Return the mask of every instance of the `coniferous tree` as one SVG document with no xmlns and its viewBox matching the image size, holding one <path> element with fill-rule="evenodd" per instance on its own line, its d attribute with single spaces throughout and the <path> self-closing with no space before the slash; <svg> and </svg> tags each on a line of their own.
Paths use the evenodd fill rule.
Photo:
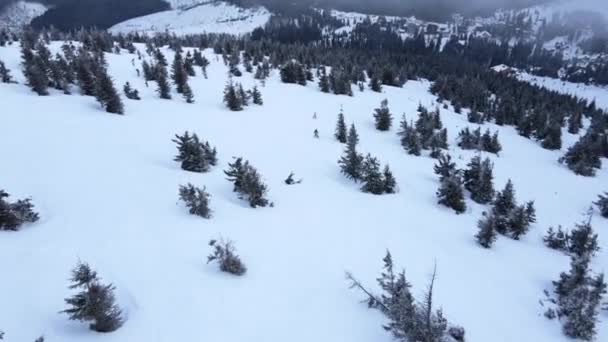
<svg viewBox="0 0 608 342">
<path fill-rule="evenodd" d="M 370 193 L 376 195 L 380 195 L 384 193 L 384 180 L 381 173 L 380 169 L 380 165 L 377 159 L 369 154 L 365 158 L 362 165 L 362 179 L 363 185 L 361 189 L 363 192 Z"/>
<path fill-rule="evenodd" d="M 249 104 L 249 94 L 246 92 L 241 84 L 238 84 L 238 96 L 242 105 L 244 106 L 248 106 Z"/>
<path fill-rule="evenodd" d="M 132 88 L 129 82 L 126 82 L 124 86 L 123 85 L 123 90 L 127 98 L 133 100 L 141 100 L 139 93 L 137 89 Z"/>
<path fill-rule="evenodd" d="M 112 284 L 106 285 L 101 284 L 96 272 L 92 270 L 88 264 L 79 262 L 76 267 L 72 270 L 72 275 L 70 289 L 81 289 L 81 291 L 72 297 L 65 299 L 66 304 L 70 307 L 61 312 L 68 314 L 71 320 L 86 321 L 92 322 L 89 329 L 99 332 L 111 332 L 120 328 L 124 322 L 121 310 L 115 302 L 114 292 L 115 288 Z"/>
<path fill-rule="evenodd" d="M 330 91 L 330 86 L 329 79 L 324 70 L 323 71 L 319 79 L 319 89 L 324 93 L 329 93 Z"/>
<path fill-rule="evenodd" d="M 180 94 L 184 93 L 184 88 L 187 83 L 188 75 L 184 67 L 183 57 L 182 59 L 181 53 L 177 52 L 175 55 L 173 63 L 171 69 L 171 77 L 176 87 L 176 91 Z"/>
<path fill-rule="evenodd" d="M 524 235 L 528 232 L 530 223 L 527 215 L 525 206 L 516 206 L 511 212 L 508 219 L 509 231 L 513 239 L 518 240 Z"/>
<path fill-rule="evenodd" d="M 464 213 L 466 210 L 466 204 L 464 198 L 462 186 L 462 181 L 460 177 L 457 173 L 455 173 L 443 179 L 440 183 L 440 187 L 437 193 L 438 203 L 454 210 L 458 214 Z"/>
<path fill-rule="evenodd" d="M 78 55 L 76 58 L 76 76 L 77 82 L 82 94 L 88 96 L 94 96 L 96 88 L 95 85 L 95 75 L 93 71 L 93 62 L 88 52 L 81 47 L 78 51 Z"/>
<path fill-rule="evenodd" d="M 561 129 L 561 124 L 558 122 L 553 122 L 549 124 L 546 130 L 545 136 L 542 142 L 541 146 L 546 149 L 551 150 L 557 150 L 561 149 L 562 145 L 561 134 L 562 134 Z"/>
<path fill-rule="evenodd" d="M 559 225 L 557 231 L 552 227 L 549 228 L 546 235 L 544 236 L 543 240 L 546 246 L 552 249 L 563 251 L 567 251 L 568 249 L 569 234 Z"/>
<path fill-rule="evenodd" d="M 341 110 L 338 116 L 335 133 L 334 135 L 336 139 L 337 140 L 341 143 L 345 144 L 347 141 L 347 128 L 344 117 L 343 111 Z"/>
<path fill-rule="evenodd" d="M 407 123 L 405 116 L 404 115 L 400 125 L 400 131 L 397 133 L 400 137 L 402 147 L 411 155 L 420 156 L 422 147 L 420 141 L 419 134 L 412 125 Z"/>
<path fill-rule="evenodd" d="M 381 91 L 382 93 L 382 84 L 379 79 L 375 76 L 372 76 L 370 79 L 369 83 L 369 87 L 372 91 L 380 93 Z"/>
<path fill-rule="evenodd" d="M 434 171 L 439 177 L 440 182 L 444 182 L 442 181 L 458 173 L 455 162 L 452 162 L 451 156 L 448 154 L 442 154 L 439 158 L 437 163 L 434 167 Z"/>
<path fill-rule="evenodd" d="M 582 121 L 582 114 L 578 112 L 575 112 L 569 116 L 568 123 L 568 132 L 572 134 L 578 134 L 581 128 L 583 128 Z"/>
<path fill-rule="evenodd" d="M 389 165 L 386 165 L 383 172 L 384 193 L 389 194 L 393 194 L 397 192 L 397 183 L 395 178 L 390 170 Z"/>
<path fill-rule="evenodd" d="M 5 66 L 4 62 L 0 61 L 0 82 L 5 83 L 13 83 L 13 80 L 9 69 Z"/>
<path fill-rule="evenodd" d="M 174 159 L 176 161 L 181 163 L 181 168 L 186 171 L 202 173 L 209 171 L 210 167 L 217 165 L 217 152 L 215 148 L 212 148 L 208 142 L 202 142 L 195 133 L 191 135 L 186 131 L 182 136 L 176 135 L 172 141 L 177 144 L 178 154 Z"/>
<path fill-rule="evenodd" d="M 496 231 L 501 234 L 505 234 L 508 232 L 509 226 L 508 220 L 512 210 L 516 208 L 515 197 L 515 193 L 513 184 L 510 179 L 503 190 L 497 194 L 495 199 L 492 213 L 496 219 Z"/>
<path fill-rule="evenodd" d="M 258 172 L 254 167 L 250 165 L 248 161 L 243 162 L 243 158 L 235 158 L 234 162 L 229 164 L 229 169 L 224 171 L 224 172 L 228 180 L 233 183 L 234 187 L 233 191 L 238 193 L 240 198 L 248 201 L 252 208 L 261 207 L 266 207 L 270 202 L 265 198 L 268 191 L 267 187 L 263 182 Z"/>
<path fill-rule="evenodd" d="M 187 103 L 194 103 L 194 95 L 191 88 L 188 83 L 185 83 L 182 87 L 182 95 L 184 99 Z"/>
<path fill-rule="evenodd" d="M 375 110 L 374 116 L 376 123 L 376 128 L 381 131 L 389 131 L 392 125 L 392 116 L 388 107 L 388 100 L 384 99 L 381 103 L 381 107 L 376 109 Z"/>
<path fill-rule="evenodd" d="M 606 192 L 602 195 L 598 195 L 598 201 L 593 203 L 596 204 L 600 211 L 601 216 L 608 218 L 608 192 Z"/>
<path fill-rule="evenodd" d="M 361 180 L 362 174 L 362 169 L 364 157 L 358 153 L 356 148 L 359 141 L 358 134 L 354 125 L 352 124 L 347 137 L 347 142 L 344 154 L 337 163 L 340 165 L 341 171 L 346 177 L 355 181 Z"/>
<path fill-rule="evenodd" d="M 35 54 L 30 47 L 23 45 L 21 50 L 23 73 L 26 78 L 27 84 L 32 90 L 40 96 L 44 96 L 49 95 L 48 89 L 49 81 L 45 64 L 42 60 L 40 56 Z"/>
<path fill-rule="evenodd" d="M 226 85 L 224 92 L 224 98 L 223 100 L 227 107 L 232 111 L 240 111 L 243 109 L 243 105 L 241 97 L 240 97 L 236 88 L 234 84 L 231 82 Z"/>
<path fill-rule="evenodd" d="M 155 73 L 155 79 L 158 85 L 157 92 L 161 99 L 172 99 L 171 92 L 171 88 L 168 79 L 167 69 L 165 65 L 158 63 L 155 67 L 156 72 Z"/>
<path fill-rule="evenodd" d="M 184 202 L 189 209 L 190 214 L 199 216 L 208 219 L 212 217 L 212 212 L 209 206 L 210 198 L 210 194 L 206 190 L 206 188 L 201 189 L 196 187 L 191 184 L 187 184 L 186 186 L 180 186 L 179 191 L 179 195 L 180 199 Z"/>
<path fill-rule="evenodd" d="M 115 88 L 112 80 L 105 69 L 101 69 L 103 70 L 97 75 L 97 81 L 95 95 L 98 101 L 101 105 L 108 113 L 119 114 L 124 114 L 124 107 L 121 99 L 116 89 Z"/>
<path fill-rule="evenodd" d="M 471 199 L 478 203 L 483 204 L 489 203 L 493 200 L 495 191 L 493 185 L 493 165 L 489 158 L 487 158 L 482 162 L 480 156 L 475 156 L 468 165 L 468 169 L 464 171 L 464 182 L 465 188 L 471 192 Z"/>
<path fill-rule="evenodd" d="M 207 263 L 217 261 L 221 271 L 235 275 L 240 276 L 246 273 L 247 268 L 236 253 L 236 250 L 232 241 L 223 241 L 210 240 L 209 246 L 213 247 L 213 253 L 208 256 Z"/>
<path fill-rule="evenodd" d="M 601 168 L 601 162 L 597 147 L 594 143 L 593 137 L 590 133 L 581 138 L 578 142 L 568 149 L 567 153 L 559 160 L 561 163 L 565 163 L 572 171 L 578 175 L 587 176 L 595 176 L 596 170 L 597 169 Z"/>
<path fill-rule="evenodd" d="M 568 236 L 568 251 L 573 255 L 579 257 L 586 255 L 593 257 L 600 249 L 598 241 L 598 235 L 594 231 L 589 218 L 588 221 L 577 224 L 575 228 L 571 230 Z"/>
<path fill-rule="evenodd" d="M 253 104 L 259 105 L 263 105 L 263 101 L 261 93 L 256 84 L 252 90 L 251 92 L 251 96 Z"/>
<path fill-rule="evenodd" d="M 34 210 L 34 205 L 32 204 L 30 199 L 18 200 L 17 202 L 11 203 L 6 200 L 10 195 L 0 188 L 0 231 L 4 230 L 17 231 L 24 223 L 33 223 L 39 220 L 39 215 Z"/>
<path fill-rule="evenodd" d="M 496 239 L 495 222 L 495 218 L 493 214 L 484 212 L 482 219 L 478 221 L 478 228 L 479 230 L 475 237 L 477 241 L 482 247 L 486 248 L 490 248 Z"/>
</svg>

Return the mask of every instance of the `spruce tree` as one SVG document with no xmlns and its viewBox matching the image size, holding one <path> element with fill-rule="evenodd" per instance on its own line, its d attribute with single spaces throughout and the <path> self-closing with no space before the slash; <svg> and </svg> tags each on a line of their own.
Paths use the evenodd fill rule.
<svg viewBox="0 0 608 342">
<path fill-rule="evenodd" d="M 482 219 L 478 221 L 478 228 L 479 230 L 475 237 L 477 241 L 482 247 L 487 248 L 491 248 L 496 239 L 495 222 L 495 218 L 493 214 L 484 212 Z"/>
<path fill-rule="evenodd" d="M 459 175 L 455 173 L 443 179 L 440 183 L 440 187 L 437 193 L 438 203 L 454 210 L 458 214 L 464 213 L 466 210 L 466 204 L 464 198 L 462 186 L 462 181 Z"/>
<path fill-rule="evenodd" d="M 376 123 L 376 129 L 383 131 L 387 131 L 391 129 L 392 123 L 392 116 L 388 107 L 388 100 L 384 99 L 381 103 L 381 107 L 376 109 L 375 110 L 374 116 Z"/>
<path fill-rule="evenodd" d="M 600 211 L 601 216 L 608 218 L 608 192 L 606 192 L 602 195 L 598 195 L 598 201 L 593 203 L 596 204 Z"/>
<path fill-rule="evenodd" d="M 0 61 L 0 82 L 5 83 L 13 83 L 13 80 L 9 69 L 5 66 L 4 62 Z"/>
<path fill-rule="evenodd" d="M 243 109 L 243 105 L 242 100 L 237 91 L 234 84 L 231 82 L 226 85 L 224 92 L 224 96 L 223 100 L 227 107 L 232 111 L 240 111 Z"/>
<path fill-rule="evenodd" d="M 384 193 L 384 180 L 380 171 L 380 165 L 377 159 L 368 154 L 363 162 L 362 167 L 362 179 L 363 185 L 361 189 L 363 192 L 370 193 L 376 195 L 380 195 Z"/>
<path fill-rule="evenodd" d="M 251 95 L 253 104 L 259 105 L 263 105 L 263 101 L 261 92 L 260 91 L 257 86 L 254 86 L 251 92 Z"/>
<path fill-rule="evenodd" d="M 335 133 L 334 135 L 336 139 L 337 140 L 341 143 L 345 144 L 347 141 L 347 128 L 344 117 L 343 111 L 341 110 L 338 116 Z"/>
<path fill-rule="evenodd" d="M 185 83 L 182 87 L 182 95 L 184 99 L 187 103 L 194 103 L 194 95 L 188 83 Z"/>
<path fill-rule="evenodd" d="M 320 76 L 319 81 L 319 85 L 318 83 L 320 90 L 324 93 L 329 93 L 330 91 L 330 86 L 328 76 L 324 73 Z"/>
<path fill-rule="evenodd" d="M 92 322 L 89 329 L 99 332 L 105 333 L 114 331 L 120 328 L 124 322 L 121 310 L 115 302 L 114 292 L 115 288 L 112 284 L 106 285 L 101 284 L 96 272 L 92 270 L 88 264 L 79 262 L 76 267 L 72 270 L 72 275 L 70 289 L 80 289 L 81 291 L 72 297 L 64 299 L 69 308 L 61 312 L 68 314 L 71 320 L 86 321 Z"/>
<path fill-rule="evenodd" d="M 338 162 L 342 172 L 346 177 L 355 181 L 361 180 L 363 163 L 364 157 L 358 153 L 356 147 L 359 141 L 358 135 L 354 124 L 352 124 L 347 137 L 347 142 L 345 150 L 343 155 Z"/>
<path fill-rule="evenodd" d="M 393 194 L 397 192 L 397 183 L 395 178 L 390 170 L 389 165 L 386 165 L 383 172 L 383 176 L 384 190 L 383 188 L 384 193 L 389 194 Z"/>
<path fill-rule="evenodd" d="M 464 180 L 465 188 L 471 192 L 471 199 L 480 204 L 486 204 L 491 202 L 494 197 L 493 176 L 492 171 L 494 166 L 488 157 L 482 163 L 480 156 L 475 156 L 468 165 L 468 169 L 464 171 Z"/>
<path fill-rule="evenodd" d="M 552 227 L 549 228 L 546 235 L 543 237 L 543 241 L 547 247 L 557 250 L 563 251 L 567 251 L 570 237 L 568 233 L 564 231 L 562 227 L 558 225 L 558 229 L 556 230 Z"/>
<path fill-rule="evenodd" d="M 34 210 L 34 205 L 32 204 L 30 199 L 19 200 L 13 203 L 7 201 L 9 194 L 0 188 L 0 230 L 17 231 L 24 223 L 33 223 L 39 220 L 39 215 Z"/>
<path fill-rule="evenodd" d="M 434 171 L 439 177 L 441 183 L 445 179 L 450 177 L 458 173 L 455 162 L 452 162 L 451 156 L 448 154 L 442 154 L 439 158 L 437 163 L 434 167 Z"/>
<path fill-rule="evenodd" d="M 524 235 L 528 232 L 530 223 L 527 215 L 525 206 L 516 206 L 510 213 L 508 220 L 509 231 L 513 239 L 518 240 Z"/>
<path fill-rule="evenodd" d="M 496 229 L 498 233 L 502 234 L 506 234 L 509 228 L 508 220 L 512 210 L 516 208 L 515 197 L 515 193 L 513 184 L 510 179 L 506 185 L 504 189 L 496 195 L 492 212 L 496 219 Z"/>
<path fill-rule="evenodd" d="M 120 114 L 124 114 L 124 107 L 121 99 L 116 89 L 115 88 L 112 80 L 105 69 L 102 70 L 97 77 L 95 96 L 105 110 L 109 113 Z"/>
<path fill-rule="evenodd" d="M 565 163 L 572 171 L 578 175 L 587 176 L 595 176 L 596 170 L 597 169 L 601 168 L 601 164 L 600 155 L 596 146 L 594 143 L 593 135 L 587 134 L 581 138 L 578 142 L 568 149 L 567 153 L 559 160 L 561 163 Z"/>
<path fill-rule="evenodd" d="M 189 209 L 190 214 L 202 217 L 208 219 L 212 217 L 212 212 L 209 206 L 210 198 L 210 194 L 206 190 L 206 188 L 201 189 L 196 187 L 189 183 L 185 186 L 180 186 L 179 191 L 179 195 L 180 199 L 184 202 Z"/>
<path fill-rule="evenodd" d="M 572 134 L 578 134 L 581 128 L 583 127 L 582 122 L 582 115 L 580 112 L 576 112 L 572 114 L 571 114 L 568 119 L 568 132 Z"/>
<path fill-rule="evenodd" d="M 568 241 L 568 248 L 570 253 L 575 256 L 580 257 L 587 255 L 591 257 L 595 255 L 600 249 L 598 242 L 598 235 L 594 231 L 589 218 L 588 221 L 577 224 L 575 228 L 570 231 Z"/>
<path fill-rule="evenodd" d="M 132 88 L 129 82 L 126 82 L 124 86 L 123 85 L 123 90 L 127 98 L 133 100 L 141 100 L 139 93 L 137 89 Z"/>
<path fill-rule="evenodd" d="M 177 144 L 178 154 L 174 159 L 176 161 L 181 163 L 181 169 L 192 172 L 203 173 L 209 171 L 210 167 L 217 165 L 217 152 L 215 148 L 212 148 L 208 142 L 202 142 L 195 133 L 191 135 L 186 131 L 182 136 L 176 135 L 172 141 Z"/>
<path fill-rule="evenodd" d="M 408 124 L 404 115 L 400 124 L 400 129 L 398 133 L 400 137 L 402 147 L 411 155 L 420 156 L 422 147 L 420 141 L 419 135 L 417 131 L 413 128 L 412 124 Z"/>
<path fill-rule="evenodd" d="M 266 207 L 270 202 L 265 198 L 268 191 L 267 186 L 263 182 L 258 172 L 254 167 L 250 165 L 248 161 L 243 162 L 243 158 L 235 158 L 234 162 L 228 164 L 229 168 L 224 172 L 228 180 L 233 183 L 234 186 L 233 191 L 238 193 L 240 198 L 248 201 L 252 208 L 261 207 Z"/>
<path fill-rule="evenodd" d="M 157 91 L 161 99 L 172 99 L 170 85 L 168 79 L 167 70 L 165 65 L 158 63 L 155 67 L 156 72 L 155 73 L 155 78 L 158 86 Z"/>
</svg>

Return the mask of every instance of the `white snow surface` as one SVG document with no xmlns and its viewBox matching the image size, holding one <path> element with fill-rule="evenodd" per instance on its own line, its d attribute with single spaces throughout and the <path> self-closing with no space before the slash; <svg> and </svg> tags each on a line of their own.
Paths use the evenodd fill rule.
<svg viewBox="0 0 608 342">
<path fill-rule="evenodd" d="M 315 84 L 304 86 L 282 84 L 275 70 L 262 90 L 265 106 L 251 106 L 242 112 L 229 112 L 221 102 L 228 67 L 208 49 L 209 79 L 199 76 L 190 79 L 197 103 L 188 105 L 176 93 L 173 100 L 158 100 L 153 81 L 148 89 L 136 73 L 134 55 L 107 55 L 109 70 L 118 88 L 128 81 L 141 92 L 142 101 L 125 100 L 126 116 L 103 113 L 94 98 L 55 92 L 46 97 L 35 96 L 24 84 L 19 68 L 19 45 L 0 47 L 0 56 L 21 84 L 0 84 L 0 145 L 3 149 L 0 185 L 16 198 L 31 197 L 42 219 L 14 233 L 0 232 L 0 322 L 6 341 L 32 341 L 41 334 L 49 341 L 76 342 L 172 341 L 363 342 L 394 341 L 382 327 L 384 316 L 360 303 L 361 294 L 348 289 L 343 272 L 349 270 L 374 291 L 386 248 L 390 249 L 397 267 L 405 269 L 415 295 L 420 299 L 436 261 L 438 269 L 435 300 L 452 324 L 465 326 L 468 342 L 567 342 L 558 322 L 545 319 L 539 299 L 570 263 L 567 256 L 544 247 L 541 237 L 550 225 L 574 226 L 608 183 L 606 166 L 593 178 L 578 177 L 556 161 L 579 138 L 564 131 L 562 151 L 545 151 L 536 142 L 520 137 L 512 127 L 484 126 L 499 131 L 503 150 L 499 156 L 489 155 L 495 165 L 495 188 L 500 189 L 512 178 L 519 202 L 535 199 L 539 221 L 520 242 L 501 237 L 490 251 L 475 245 L 476 222 L 487 208 L 467 200 L 468 210 L 461 216 L 435 203 L 438 183 L 431 158 L 408 156 L 400 146 L 395 130 L 382 134 L 374 129 L 372 111 L 386 98 L 396 120 L 404 113 L 413 120 L 419 103 L 434 108 L 435 100 L 426 81 L 410 81 L 402 88 L 385 87 L 382 94 L 355 91 L 354 98 L 321 93 Z M 68 320 L 62 313 L 70 270 L 79 259 L 90 263 L 105 281 L 113 283 L 128 320 L 120 330 L 104 335 L 91 332 L 85 324 Z M 378 197 L 359 192 L 358 185 L 343 178 L 336 163 L 344 148 L 332 138 L 339 107 L 343 106 L 348 124 L 355 123 L 361 138 L 360 151 L 371 153 L 390 165 L 401 189 L 398 194 Z M 259 169 L 270 188 L 269 196 L 275 208 L 251 209 L 234 194 L 222 171 L 234 156 L 243 156 Z M 176 151 L 172 138 L 188 129 L 219 148 L 219 165 L 206 174 L 185 173 L 173 159 Z M 209 240 L 222 237 L 234 240 L 248 271 L 244 277 L 232 277 L 205 263 Z M 209 221 L 191 215 L 177 200 L 178 185 L 189 183 L 209 190 L 214 217 Z M 459 150 L 454 143 L 459 130 L 471 124 L 450 109 L 442 111 L 442 121 L 449 131 L 451 154 L 462 168 L 476 152 Z M 607 271 L 608 221 L 596 215 L 593 222 L 603 248 L 593 262 L 595 272 Z M 608 341 L 607 313 L 601 313 L 597 341 Z M 299 186 L 286 186 L 283 181 L 292 170 L 305 181 Z M 256 83 L 250 73 L 239 79 L 247 89 Z M 163 49 L 169 61 L 174 57 L 168 49 Z M 320 139 L 313 139 L 313 130 L 319 129 Z M 52 51 L 58 51 L 61 43 L 53 42 Z"/>
<path fill-rule="evenodd" d="M 36 17 L 41 15 L 47 11 L 47 7 L 39 3 L 27 1 L 17 1 L 7 6 L 4 10 L 0 12 L 0 29 L 4 29 L 19 30 L 22 26 L 27 25 Z"/>
<path fill-rule="evenodd" d="M 217 33 L 240 34 L 248 33 L 259 27 L 264 26 L 270 18 L 271 13 L 263 7 L 249 8 L 242 8 L 220 1 L 172 0 L 171 4 L 173 9 L 127 20 L 112 27 L 108 30 L 113 33 L 127 33 L 136 32 L 149 34 L 167 32 L 183 35 L 202 33 Z"/>
</svg>

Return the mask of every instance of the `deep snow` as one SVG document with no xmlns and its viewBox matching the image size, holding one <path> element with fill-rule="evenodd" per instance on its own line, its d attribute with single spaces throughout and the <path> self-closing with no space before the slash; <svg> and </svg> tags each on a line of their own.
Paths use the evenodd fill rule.
<svg viewBox="0 0 608 342">
<path fill-rule="evenodd" d="M 143 102 L 125 100 L 126 116 L 105 114 L 93 98 L 54 92 L 49 97 L 37 97 L 22 84 L 0 86 L 0 145 L 3 149 L 0 185 L 16 198 L 32 196 L 42 220 L 15 233 L 0 232 L 0 324 L 7 341 L 32 341 L 42 333 L 49 342 L 126 341 L 309 341 L 390 342 L 392 337 L 382 329 L 383 316 L 360 303 L 361 294 L 348 290 L 343 271 L 348 270 L 374 290 L 386 248 L 390 249 L 397 265 L 404 268 L 416 295 L 420 296 L 437 261 L 436 301 L 451 322 L 466 327 L 467 342 L 567 341 L 558 322 L 545 319 L 539 300 L 562 271 L 568 270 L 569 258 L 542 245 L 542 236 L 550 225 L 573 226 L 608 183 L 606 166 L 593 178 L 578 177 L 556 162 L 566 148 L 579 138 L 564 132 L 564 150 L 545 151 L 536 143 L 518 136 L 513 128 L 483 125 L 499 131 L 503 150 L 499 157 L 487 154 L 495 163 L 495 187 L 500 190 L 511 177 L 519 201 L 536 200 L 539 221 L 521 242 L 501 237 L 491 251 L 475 245 L 476 222 L 487 208 L 467 200 L 468 210 L 461 216 L 436 204 L 437 177 L 433 174 L 434 159 L 408 156 L 400 147 L 395 128 L 386 134 L 374 130 L 372 111 L 386 97 L 397 124 L 403 112 L 412 120 L 419 102 L 434 109 L 435 97 L 428 92 L 429 81 L 409 81 L 402 89 L 385 87 L 383 94 L 355 91 L 355 98 L 320 93 L 315 83 L 305 87 L 280 83 L 276 70 L 262 91 L 265 103 L 262 107 L 251 106 L 242 112 L 230 112 L 220 103 L 228 69 L 211 51 L 205 51 L 211 62 L 208 80 L 199 75 L 190 80 L 197 102 L 189 105 L 176 94 L 170 101 L 157 98 L 153 81 L 147 89 L 131 64 L 134 55 L 107 55 L 110 71 L 120 89 L 127 80 L 141 92 Z M 57 312 L 64 309 L 69 273 L 79 258 L 92 264 L 106 281 L 114 283 L 129 321 L 113 334 L 101 335 L 88 330 L 86 324 L 71 321 Z M 361 138 L 360 151 L 374 154 L 391 166 L 401 189 L 398 194 L 379 197 L 361 193 L 356 185 L 341 176 L 336 162 L 344 148 L 332 138 L 336 117 L 342 105 L 349 124 L 355 122 Z M 237 198 L 222 171 L 234 156 L 243 156 L 259 169 L 268 184 L 275 207 L 253 210 Z M 220 165 L 207 174 L 187 173 L 172 160 L 176 152 L 171 137 L 188 129 L 218 148 Z M 209 239 L 221 237 L 232 239 L 249 270 L 242 279 L 220 273 L 215 265 L 205 265 Z M 209 221 L 190 215 L 177 200 L 178 185 L 188 183 L 208 187 L 215 216 Z M 448 129 L 452 155 L 462 168 L 475 153 L 458 149 L 454 142 L 459 130 L 469 125 L 465 116 L 441 109 L 443 122 Z M 604 250 L 593 261 L 595 272 L 606 271 L 608 220 L 597 216 L 592 220 Z M 20 82 L 19 47 L 0 47 L 0 56 Z M 603 312 L 597 341 L 608 341 L 607 314 Z M 304 184 L 288 187 L 282 182 L 292 170 Z M 255 84 L 251 74 L 239 79 L 247 88 Z M 320 140 L 313 139 L 313 130 L 320 130 Z M 174 55 L 165 49 L 169 61 Z"/>
<path fill-rule="evenodd" d="M 135 32 L 151 34 L 169 32 L 182 35 L 201 33 L 218 33 L 241 34 L 248 33 L 259 27 L 264 26 L 270 18 L 270 12 L 263 7 L 251 8 L 241 8 L 221 1 L 217 1 L 171 0 L 171 4 L 173 9 L 127 20 L 112 27 L 109 31 L 115 33 L 128 33 Z"/>
</svg>

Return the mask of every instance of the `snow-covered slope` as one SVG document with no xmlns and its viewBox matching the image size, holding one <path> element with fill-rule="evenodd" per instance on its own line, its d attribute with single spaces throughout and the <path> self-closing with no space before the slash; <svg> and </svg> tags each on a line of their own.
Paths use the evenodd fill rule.
<svg viewBox="0 0 608 342">
<path fill-rule="evenodd" d="M 22 26 L 27 25 L 36 17 L 42 15 L 47 9 L 47 7 L 38 3 L 27 1 L 18 1 L 8 5 L 4 10 L 0 11 L 0 29 L 7 28 L 13 30 L 19 30 Z"/>
<path fill-rule="evenodd" d="M 385 87 L 383 94 L 356 91 L 354 98 L 321 93 L 313 83 L 306 87 L 282 84 L 275 71 L 262 90 L 265 104 L 234 113 L 226 110 L 220 101 L 228 73 L 222 59 L 205 50 L 210 62 L 208 77 L 190 78 L 197 103 L 187 105 L 176 93 L 173 100 L 158 100 L 153 81 L 148 89 L 132 65 L 133 54 L 107 55 L 109 70 L 119 87 L 127 81 L 140 90 L 143 101 L 126 101 L 126 116 L 105 114 L 93 98 L 54 92 L 49 97 L 37 97 L 22 84 L 18 44 L 0 48 L 0 56 L 21 84 L 1 84 L 0 144 L 3 148 L 0 186 L 18 198 L 32 196 L 42 220 L 16 233 L 0 232 L 0 323 L 8 341 L 32 341 L 43 333 L 48 341 L 77 342 L 171 341 L 360 342 L 390 342 L 394 339 L 382 329 L 383 317 L 360 302 L 361 295 L 348 289 L 342 273 L 349 269 L 374 291 L 385 251 L 389 247 L 399 268 L 403 267 L 419 298 L 436 261 L 439 273 L 435 287 L 436 301 L 450 321 L 466 327 L 468 342 L 568 342 L 558 322 L 545 319 L 538 301 L 562 271 L 568 269 L 568 257 L 544 247 L 541 238 L 549 225 L 573 226 L 608 183 L 608 171 L 605 166 L 595 178 L 578 177 L 556 162 L 563 151 L 546 151 L 508 127 L 483 125 L 498 132 L 504 149 L 499 156 L 489 155 L 495 165 L 495 185 L 500 189 L 512 178 L 520 201 L 535 199 L 539 221 L 520 242 L 501 237 L 492 250 L 481 249 L 474 241 L 477 220 L 487 208 L 467 200 L 469 209 L 461 216 L 436 204 L 437 177 L 433 172 L 434 159 L 406 155 L 394 131 L 382 134 L 374 129 L 372 112 L 385 97 L 395 117 L 403 113 L 413 120 L 419 102 L 434 109 L 436 98 L 428 92 L 428 81 L 410 81 L 402 88 Z M 78 259 L 91 263 L 106 281 L 115 283 L 119 302 L 129 317 L 124 327 L 112 334 L 96 334 L 62 314 L 70 269 Z M 344 147 L 333 139 L 336 117 L 342 105 L 348 123 L 355 123 L 361 137 L 360 151 L 372 153 L 391 166 L 401 189 L 398 194 L 378 197 L 359 192 L 358 185 L 342 177 L 336 163 Z M 252 209 L 236 198 L 222 171 L 234 156 L 243 156 L 259 169 L 269 186 L 274 208 Z M 206 174 L 185 173 L 173 159 L 176 152 L 172 137 L 189 129 L 219 148 L 219 165 Z M 233 239 L 249 271 L 240 279 L 220 273 L 214 265 L 205 265 L 208 240 L 220 237 Z M 177 201 L 177 186 L 190 182 L 208 188 L 215 217 L 208 221 L 191 215 Z M 461 168 L 477 153 L 456 148 L 456 132 L 471 124 L 450 109 L 442 111 L 442 121 L 449 131 L 451 153 Z M 595 271 L 606 271 L 608 260 L 608 220 L 596 216 L 593 221 L 603 249 L 593 261 Z M 602 313 L 597 341 L 608 341 L 608 316 Z M 289 187 L 282 182 L 292 170 L 304 183 Z M 250 73 L 239 79 L 247 89 L 255 83 Z M 578 138 L 564 132 L 564 150 Z M 313 139 L 313 130 L 319 129 L 321 139 Z M 173 53 L 162 49 L 170 61 Z M 137 46 L 145 57 L 145 47 Z"/>
<path fill-rule="evenodd" d="M 114 33 L 127 33 L 131 32 L 154 33 L 167 31 L 178 34 L 216 33 L 244 34 L 252 31 L 256 28 L 264 25 L 269 19 L 271 14 L 265 8 L 261 7 L 248 9 L 242 8 L 220 1 L 174 0 L 170 3 L 174 9 L 128 20 L 112 27 L 110 31 Z"/>
</svg>

